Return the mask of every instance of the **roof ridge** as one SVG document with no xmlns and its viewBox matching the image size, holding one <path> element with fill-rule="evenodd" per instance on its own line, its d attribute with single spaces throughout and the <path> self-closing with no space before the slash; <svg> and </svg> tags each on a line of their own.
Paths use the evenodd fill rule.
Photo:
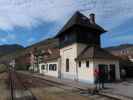
<svg viewBox="0 0 133 100">
<path fill-rule="evenodd" d="M 59 37 L 62 33 L 63 35 L 63 31 L 64 32 L 71 28 L 75 25 L 77 25 L 87 28 L 93 29 L 99 31 L 100 33 L 104 33 L 105 31 L 102 27 L 95 23 L 96 24 L 91 24 L 90 22 L 90 18 L 82 13 L 78 11 L 76 12 L 71 16 L 73 17 L 70 17 L 66 23 L 65 25 L 64 23 L 64 25 L 61 29 L 55 36 L 55 38 Z"/>
</svg>

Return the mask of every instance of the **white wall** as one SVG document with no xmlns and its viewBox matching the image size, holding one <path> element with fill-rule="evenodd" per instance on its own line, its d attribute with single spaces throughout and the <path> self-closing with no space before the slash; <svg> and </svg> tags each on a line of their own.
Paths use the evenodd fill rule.
<svg viewBox="0 0 133 100">
<path fill-rule="evenodd" d="M 120 76 L 119 65 L 119 61 L 115 60 L 105 59 L 98 59 L 92 60 L 94 59 L 89 59 L 89 68 L 86 67 L 86 61 L 88 60 L 82 60 L 81 63 L 81 67 L 79 67 L 79 61 L 77 61 L 78 71 L 78 80 L 84 82 L 93 84 L 95 81 L 94 71 L 96 67 L 98 67 L 99 64 L 105 64 L 109 66 L 111 64 L 115 64 L 115 69 L 116 73 L 115 71 L 116 79 L 116 80 L 120 80 Z"/>
<path fill-rule="evenodd" d="M 40 64 L 39 65 L 39 73 L 43 74 L 47 73 L 47 70 L 43 70 L 42 67 L 42 65 L 46 65 L 44 66 L 48 65 L 46 63 L 42 63 Z"/>
<path fill-rule="evenodd" d="M 75 79 L 76 77 L 76 64 L 75 59 L 77 55 L 77 48 L 76 44 L 75 44 L 68 46 L 62 49 L 60 49 L 61 61 L 61 68 L 62 66 L 61 70 L 61 74 L 62 78 L 66 78 Z M 66 72 L 66 59 L 69 59 L 69 66 L 70 64 L 69 68 L 69 72 Z"/>
<path fill-rule="evenodd" d="M 57 71 L 49 70 L 49 67 L 48 68 L 48 73 L 46 73 L 46 75 L 55 76 L 53 77 L 58 77 L 58 62 L 56 61 L 54 62 L 49 62 L 47 63 L 48 65 L 49 66 L 51 64 L 56 64 L 57 69 L 55 70 Z"/>
<path fill-rule="evenodd" d="M 89 67 L 86 67 L 86 61 L 85 60 L 81 61 L 81 67 L 79 67 L 79 61 L 77 61 L 78 71 L 78 80 L 83 82 L 90 83 L 94 83 L 94 70 L 93 72 L 94 68 L 94 64 L 92 59 L 88 60 L 89 62 Z"/>
<path fill-rule="evenodd" d="M 78 54 L 87 46 L 84 45 L 75 43 L 75 44 L 70 45 L 65 47 L 61 49 L 60 48 L 61 62 L 61 74 L 62 78 L 66 78 L 70 79 L 77 80 L 77 75 L 76 71 L 77 73 L 76 68 L 76 63 L 75 58 L 77 58 Z M 66 59 L 69 59 L 69 66 L 70 64 L 69 68 L 69 72 L 66 72 Z"/>
<path fill-rule="evenodd" d="M 133 62 L 133 58 L 128 60 L 131 60 L 129 61 Z"/>
<path fill-rule="evenodd" d="M 56 77 L 58 77 L 58 69 L 59 65 L 58 64 L 58 59 L 57 61 L 53 61 L 45 63 L 43 63 L 39 64 L 40 73 L 44 74 L 45 75 Z M 49 69 L 49 65 L 51 64 L 56 64 L 57 66 L 56 67 L 56 71 L 50 70 Z M 43 65 L 47 65 L 48 67 L 46 71 L 46 69 L 44 70 L 41 69 L 42 64 Z"/>
</svg>

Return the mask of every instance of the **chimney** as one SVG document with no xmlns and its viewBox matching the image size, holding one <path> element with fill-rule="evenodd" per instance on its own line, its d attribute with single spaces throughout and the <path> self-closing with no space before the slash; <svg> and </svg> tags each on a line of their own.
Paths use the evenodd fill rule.
<svg viewBox="0 0 133 100">
<path fill-rule="evenodd" d="M 95 24 L 95 15 L 96 14 L 92 13 L 88 16 L 90 16 L 90 22 L 91 24 Z"/>
</svg>

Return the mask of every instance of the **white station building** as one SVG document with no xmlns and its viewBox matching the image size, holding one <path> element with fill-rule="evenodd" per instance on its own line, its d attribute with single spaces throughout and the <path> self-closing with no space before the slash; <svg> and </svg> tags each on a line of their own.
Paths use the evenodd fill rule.
<svg viewBox="0 0 133 100">
<path fill-rule="evenodd" d="M 119 61 L 119 59 L 108 52 L 101 48 L 100 41 L 100 35 L 105 32 L 106 32 L 103 28 L 95 23 L 95 16 L 94 14 L 90 14 L 90 18 L 86 17 L 86 16 L 79 12 L 76 12 L 65 25 L 54 38 L 58 39 L 59 43 L 59 46 L 57 47 L 52 48 L 52 47 L 47 48 L 46 52 L 44 54 L 44 61 L 39 64 L 39 72 L 45 75 L 47 75 L 55 77 L 62 79 L 69 79 L 93 84 L 95 81 L 95 77 L 94 72 L 95 68 L 99 68 L 99 70 L 102 70 L 108 74 L 105 77 L 107 81 L 111 81 L 120 80 Z"/>
</svg>

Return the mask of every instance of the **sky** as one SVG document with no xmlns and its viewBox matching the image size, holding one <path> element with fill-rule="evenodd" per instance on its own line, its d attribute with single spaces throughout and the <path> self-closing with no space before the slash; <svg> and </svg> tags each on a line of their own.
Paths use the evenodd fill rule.
<svg viewBox="0 0 133 100">
<path fill-rule="evenodd" d="M 38 42 L 45 39 L 55 36 L 72 15 L 75 11 L 79 10 L 80 11 L 84 14 L 89 17 L 90 12 L 91 13 L 95 13 L 96 17 L 96 23 L 102 26 L 106 30 L 108 31 L 101 36 L 101 43 L 102 47 L 106 47 L 113 46 L 126 43 L 133 44 L 133 5 L 133 1 L 131 0 L 0 0 L 0 45 L 7 44 L 20 44 L 26 47 L 30 45 Z"/>
</svg>

